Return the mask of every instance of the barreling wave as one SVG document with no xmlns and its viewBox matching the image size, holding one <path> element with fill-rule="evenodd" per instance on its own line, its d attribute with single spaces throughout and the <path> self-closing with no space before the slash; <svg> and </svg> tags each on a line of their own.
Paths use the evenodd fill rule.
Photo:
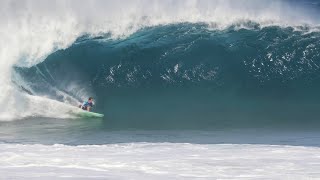
<svg viewBox="0 0 320 180">
<path fill-rule="evenodd" d="M 143 29 L 124 39 L 111 39 L 109 34 L 96 37 L 84 36 L 80 37 L 72 46 L 65 50 L 61 50 L 49 56 L 44 62 L 30 68 L 15 68 L 19 70 L 26 70 L 31 78 L 40 77 L 50 84 L 58 86 L 68 73 L 82 82 L 86 81 L 97 87 L 112 88 L 168 86 L 179 86 L 210 83 L 216 86 L 222 86 L 228 84 L 237 84 L 235 80 L 240 80 L 257 86 L 275 83 L 284 85 L 297 82 L 310 83 L 317 78 L 319 67 L 319 58 L 320 32 L 308 32 L 308 28 L 298 31 L 291 27 L 285 28 L 275 26 L 260 28 L 258 24 L 251 24 L 252 29 L 238 29 L 231 27 L 225 30 L 209 30 L 206 24 L 175 24 L 173 25 L 152 27 Z M 42 84 L 32 84 L 41 88 Z M 62 75 L 60 80 L 55 79 Z"/>
<path fill-rule="evenodd" d="M 176 127 L 185 125 L 190 126 L 217 126 L 235 124 L 245 126 L 254 122 L 292 123 L 299 122 L 306 111 L 310 121 L 314 121 L 318 115 L 317 102 L 320 97 L 318 93 L 319 87 L 320 59 L 320 32 L 310 32 L 307 26 L 298 31 L 292 27 L 284 28 L 273 26 L 261 28 L 259 24 L 249 22 L 245 25 L 252 28 L 240 29 L 233 27 L 223 30 L 212 30 L 205 24 L 194 24 L 186 23 L 152 27 L 142 29 L 124 39 L 112 39 L 108 33 L 97 37 L 83 36 L 67 49 L 58 51 L 49 56 L 44 62 L 30 68 L 16 68 L 17 72 L 24 77 L 24 82 L 39 82 L 37 83 L 28 83 L 30 88 L 35 94 L 50 95 L 52 99 L 73 103 L 71 97 L 78 99 L 86 98 L 81 92 L 91 92 L 97 99 L 97 111 L 105 113 L 114 123 L 121 123 L 131 126 L 158 126 L 164 124 Z"/>
<path fill-rule="evenodd" d="M 191 126 L 195 124 L 216 124 L 234 119 L 259 119 L 268 120 L 275 117 L 289 119 L 279 108 L 300 108 L 299 103 L 315 104 L 317 97 L 319 61 L 319 29 L 315 13 L 318 9 L 299 8 L 290 1 L 271 1 L 267 3 L 252 1 L 216 1 L 132 1 L 128 2 L 94 1 L 76 5 L 74 1 L 59 1 L 34 4 L 31 0 L 16 4 L 14 1 L 4 1 L 1 6 L 8 20 L 0 20 L 4 34 L 1 50 L 1 87 L 3 103 L 12 102 L 1 110 L 1 119 L 35 116 L 55 117 L 68 111 L 77 103 L 89 96 L 95 96 L 97 100 L 97 111 L 105 113 L 113 122 L 135 126 L 134 122 L 143 121 L 136 126 L 158 122 L 168 123 L 176 122 L 176 126 L 180 126 L 182 121 Z M 298 119 L 303 113 L 289 115 Z M 311 106 L 312 114 L 318 115 L 313 109 L 317 106 Z M 9 34 L 17 31 L 15 37 Z M 291 103 L 297 95 L 297 102 Z"/>
</svg>

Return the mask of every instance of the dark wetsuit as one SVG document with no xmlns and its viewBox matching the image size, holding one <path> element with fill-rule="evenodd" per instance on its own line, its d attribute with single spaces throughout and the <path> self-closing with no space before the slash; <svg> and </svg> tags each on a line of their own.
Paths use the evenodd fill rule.
<svg viewBox="0 0 320 180">
<path fill-rule="evenodd" d="M 81 107 L 83 110 L 87 110 L 88 107 L 92 108 L 93 107 L 93 103 L 90 103 L 86 101 L 86 102 L 83 103 Z"/>
</svg>

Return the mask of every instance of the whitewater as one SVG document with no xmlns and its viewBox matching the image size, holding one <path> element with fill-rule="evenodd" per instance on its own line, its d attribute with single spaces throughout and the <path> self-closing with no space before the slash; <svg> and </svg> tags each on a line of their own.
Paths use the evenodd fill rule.
<svg viewBox="0 0 320 180">
<path fill-rule="evenodd" d="M 0 4 L 0 157 L 0 179 L 55 179 L 59 178 L 92 179 L 320 179 L 319 120 L 320 26 L 319 15 L 320 6 L 318 1 L 280 0 L 261 1 L 249 0 L 162 0 L 134 0 L 112 1 L 94 0 L 90 1 L 74 0 L 35 1 L 31 0 L 2 0 Z M 77 105 L 91 96 L 97 100 L 93 111 L 105 114 L 104 119 L 80 119 L 71 115 L 70 111 L 78 111 Z"/>
<path fill-rule="evenodd" d="M 315 179 L 319 177 L 319 148 L 305 147 L 278 146 L 256 145 L 208 145 L 157 143 L 132 143 L 124 144 L 80 146 L 73 146 L 55 145 L 51 146 L 39 145 L 1 145 L 2 152 L 0 153 L 1 161 L 1 176 L 7 178 L 38 178 L 47 179 L 62 178 L 125 179 L 234 179 Z"/>
</svg>

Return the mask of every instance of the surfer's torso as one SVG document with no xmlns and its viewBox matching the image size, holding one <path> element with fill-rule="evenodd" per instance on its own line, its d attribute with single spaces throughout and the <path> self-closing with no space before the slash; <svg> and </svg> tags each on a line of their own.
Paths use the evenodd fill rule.
<svg viewBox="0 0 320 180">
<path fill-rule="evenodd" d="M 86 102 L 83 103 L 81 107 L 83 110 L 87 110 L 88 107 L 91 107 L 89 108 L 93 107 L 93 103 L 91 102 L 86 101 Z"/>
</svg>

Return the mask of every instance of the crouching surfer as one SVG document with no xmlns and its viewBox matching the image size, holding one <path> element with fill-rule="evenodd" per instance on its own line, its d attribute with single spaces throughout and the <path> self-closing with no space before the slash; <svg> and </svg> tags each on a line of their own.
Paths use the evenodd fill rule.
<svg viewBox="0 0 320 180">
<path fill-rule="evenodd" d="M 94 98 L 90 97 L 89 96 L 88 101 L 83 102 L 83 104 L 78 106 L 80 107 L 78 108 L 82 108 L 81 109 L 91 112 L 90 111 L 94 104 L 93 99 Z"/>
</svg>

